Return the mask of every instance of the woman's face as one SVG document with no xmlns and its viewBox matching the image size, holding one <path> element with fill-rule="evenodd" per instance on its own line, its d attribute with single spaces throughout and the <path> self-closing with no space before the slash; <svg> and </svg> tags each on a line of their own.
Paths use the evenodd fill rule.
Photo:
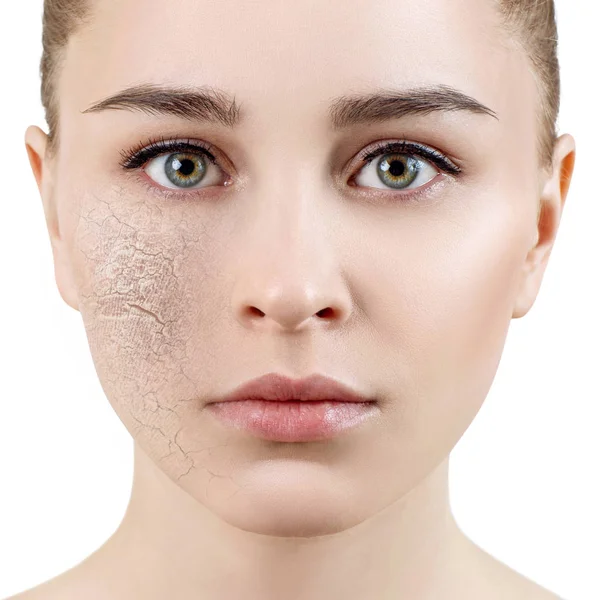
<svg viewBox="0 0 600 600">
<path fill-rule="evenodd" d="M 283 1 L 266 3 L 183 0 L 176 5 L 152 0 L 98 1 L 91 26 L 71 40 L 59 84 L 61 149 L 54 166 L 53 189 L 61 237 L 57 282 L 64 299 L 80 310 L 101 384 L 117 414 L 142 448 L 173 481 L 219 517 L 242 529 L 279 535 L 326 533 L 352 527 L 402 497 L 443 461 L 476 415 L 495 376 L 511 318 L 519 316 L 528 252 L 535 243 L 540 176 L 537 160 L 537 91 L 525 55 L 505 39 L 492 3 L 478 0 L 378 1 L 344 3 Z M 270 371 L 301 378 L 317 372 L 337 379 L 379 399 L 377 417 L 333 439 L 308 443 L 272 443 L 220 424 L 205 408 L 209 399 Z M 221 122 L 179 115 L 128 109 L 84 110 L 125 88 L 145 83 L 219 90 L 237 107 Z M 162 138 L 208 145 L 218 164 L 196 155 L 199 178 L 165 168 L 166 151 L 137 169 L 122 168 L 123 153 Z M 381 102 L 332 112 L 329 105 L 337 98 L 395 90 L 400 97 L 440 85 L 451 86 L 489 109 L 446 104 L 415 112 L 415 102 Z M 368 163 L 358 155 L 382 142 L 403 140 L 438 150 L 460 173 L 413 151 L 383 151 Z M 439 93 L 423 100 L 440 101 Z M 240 124 L 226 122 L 236 114 Z"/>
</svg>

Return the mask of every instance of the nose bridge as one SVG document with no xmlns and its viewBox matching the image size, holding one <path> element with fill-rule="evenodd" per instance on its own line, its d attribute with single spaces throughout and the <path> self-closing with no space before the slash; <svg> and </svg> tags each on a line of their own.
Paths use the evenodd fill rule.
<svg viewBox="0 0 600 600">
<path fill-rule="evenodd" d="M 262 233 L 261 239 L 266 242 L 270 249 L 274 249 L 274 244 L 281 256 L 286 255 L 287 260 L 295 260 L 301 257 L 307 258 L 317 247 L 326 243 L 323 215 L 326 210 L 322 204 L 323 191 L 318 184 L 316 170 L 297 160 L 283 158 L 279 163 L 271 162 L 272 168 L 266 169 L 260 176 L 254 191 L 253 203 L 256 208 L 254 214 L 255 228 Z M 317 214 L 321 214 L 321 220 L 317 220 Z"/>
<path fill-rule="evenodd" d="M 319 176 L 320 170 L 306 154 L 296 153 L 288 161 L 289 151 L 271 147 L 269 158 L 264 155 L 244 192 L 245 197 L 243 203 L 250 207 L 245 214 L 246 223 L 240 228 L 243 232 L 238 249 L 236 286 L 233 299 L 235 314 L 246 323 L 249 318 L 274 322 L 286 329 L 294 329 L 316 314 L 341 315 L 348 311 L 347 301 L 340 277 L 340 267 L 327 216 L 332 214 L 326 198 L 327 191 Z"/>
<path fill-rule="evenodd" d="M 244 193 L 251 196 L 245 200 L 251 208 L 247 214 L 250 224 L 248 229 L 249 241 L 256 252 L 276 253 L 276 261 L 285 260 L 289 266 L 302 260 L 311 260 L 314 253 L 324 254 L 328 252 L 327 218 L 328 208 L 326 195 L 328 191 L 322 180 L 321 160 L 315 148 L 323 145 L 310 140 L 312 136 L 299 124 L 294 128 L 289 126 L 290 121 L 282 118 L 281 128 L 275 126 L 276 135 L 263 137 L 261 142 L 253 146 L 250 181 Z M 282 123 L 288 123 L 286 128 Z"/>
</svg>

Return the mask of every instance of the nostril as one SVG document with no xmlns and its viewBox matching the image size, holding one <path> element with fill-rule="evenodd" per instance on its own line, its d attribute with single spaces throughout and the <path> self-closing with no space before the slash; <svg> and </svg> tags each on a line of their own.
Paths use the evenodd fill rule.
<svg viewBox="0 0 600 600">
<path fill-rule="evenodd" d="M 333 310 L 331 308 L 327 308 L 321 310 L 317 312 L 317 316 L 325 318 L 329 318 L 334 315 L 333 314 Z"/>
</svg>

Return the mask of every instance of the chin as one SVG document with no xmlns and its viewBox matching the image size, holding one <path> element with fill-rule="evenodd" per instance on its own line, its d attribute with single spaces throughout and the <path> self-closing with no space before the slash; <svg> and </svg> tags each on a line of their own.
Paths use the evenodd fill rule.
<svg viewBox="0 0 600 600">
<path fill-rule="evenodd" d="M 335 534 L 356 526 L 377 512 L 382 507 L 370 505 L 368 491 L 357 478 L 355 485 L 341 473 L 337 474 L 329 467 L 312 463 L 269 460 L 252 465 L 246 472 L 238 471 L 234 481 L 229 477 L 214 477 L 210 480 L 186 476 L 177 483 L 190 495 L 218 518 L 238 529 L 258 534 L 281 537 L 312 537 Z"/>
</svg>

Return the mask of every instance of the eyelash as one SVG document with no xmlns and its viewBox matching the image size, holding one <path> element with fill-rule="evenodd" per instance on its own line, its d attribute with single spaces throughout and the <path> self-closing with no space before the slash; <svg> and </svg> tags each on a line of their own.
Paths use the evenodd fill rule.
<svg viewBox="0 0 600 600">
<path fill-rule="evenodd" d="M 153 158 L 165 153 L 184 152 L 198 152 L 204 155 L 214 164 L 218 166 L 218 162 L 213 153 L 209 150 L 209 146 L 196 141 L 192 142 L 189 138 L 185 140 L 168 140 L 163 137 L 156 139 L 151 139 L 146 142 L 133 147 L 128 150 L 119 152 L 123 159 L 120 164 L 125 170 L 140 168 Z"/>
<path fill-rule="evenodd" d="M 212 163 L 221 169 L 219 162 L 211 150 L 211 146 L 190 139 L 174 140 L 161 138 L 152 138 L 142 143 L 120 152 L 122 159 L 119 164 L 125 170 L 139 169 L 152 159 L 165 153 L 186 152 L 198 153 L 204 156 Z M 358 158 L 364 163 L 361 168 L 377 157 L 389 153 L 396 153 L 413 156 L 420 156 L 435 165 L 442 171 L 455 177 L 462 173 L 462 169 L 440 152 L 428 146 L 413 142 L 403 141 L 379 142 L 375 147 L 364 149 L 358 154 Z M 412 202 L 426 192 L 418 187 L 411 191 L 390 191 L 391 195 L 400 195 L 407 198 Z M 194 192 L 178 191 L 172 188 L 161 191 L 163 195 L 176 197 L 187 196 Z M 371 188 L 379 193 L 388 194 L 387 192 L 377 188 Z M 154 185 L 148 185 L 153 192 L 157 189 Z"/>
</svg>

